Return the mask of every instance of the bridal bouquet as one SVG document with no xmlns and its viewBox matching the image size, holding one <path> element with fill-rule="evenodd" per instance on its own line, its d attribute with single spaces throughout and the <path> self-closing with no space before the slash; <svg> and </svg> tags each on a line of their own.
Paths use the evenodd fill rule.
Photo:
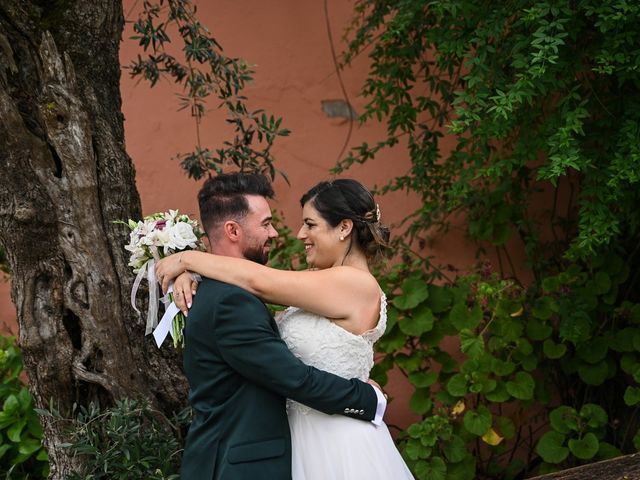
<svg viewBox="0 0 640 480">
<path fill-rule="evenodd" d="M 172 284 L 166 297 L 159 298 L 159 284 L 155 275 L 155 262 L 166 256 L 180 251 L 196 249 L 204 251 L 204 246 L 200 239 L 205 235 L 197 221 L 191 219 L 186 215 L 181 215 L 176 209 L 163 213 L 157 213 L 147 216 L 141 221 L 129 220 L 126 224 L 131 230 L 129 244 L 124 248 L 131 253 L 128 265 L 132 267 L 136 277 L 131 293 L 131 303 L 136 312 L 140 313 L 135 304 L 138 289 L 143 279 L 147 278 L 149 285 L 149 306 L 145 334 L 152 333 L 159 348 L 169 332 L 172 337 L 175 348 L 184 346 L 183 330 L 185 322 L 184 316 L 173 302 Z M 157 321 L 158 309 L 160 300 L 166 305 L 165 313 L 161 321 Z"/>
</svg>

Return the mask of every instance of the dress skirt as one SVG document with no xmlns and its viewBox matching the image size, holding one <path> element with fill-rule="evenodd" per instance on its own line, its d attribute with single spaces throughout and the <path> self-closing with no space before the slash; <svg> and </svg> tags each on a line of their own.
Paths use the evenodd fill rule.
<svg viewBox="0 0 640 480">
<path fill-rule="evenodd" d="M 288 411 L 292 442 L 292 480 L 393 480 L 414 479 L 395 445 L 386 424 L 377 426 L 370 422 L 358 420 L 339 415 L 328 415 L 298 404 L 290 405 Z"/>
</svg>

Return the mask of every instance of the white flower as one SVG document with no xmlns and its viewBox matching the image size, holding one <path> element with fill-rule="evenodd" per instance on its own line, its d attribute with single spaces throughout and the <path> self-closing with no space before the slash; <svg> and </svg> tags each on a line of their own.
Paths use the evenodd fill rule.
<svg viewBox="0 0 640 480">
<path fill-rule="evenodd" d="M 185 250 L 187 247 L 196 248 L 196 244 L 198 240 L 193 230 L 192 225 L 186 222 L 179 222 L 167 229 L 168 231 L 168 241 L 165 245 L 165 254 L 167 251 L 167 247 L 176 250 Z"/>
</svg>

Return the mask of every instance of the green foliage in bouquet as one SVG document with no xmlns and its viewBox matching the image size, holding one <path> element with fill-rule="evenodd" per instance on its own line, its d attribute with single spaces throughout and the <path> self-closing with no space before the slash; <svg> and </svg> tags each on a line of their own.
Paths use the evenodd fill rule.
<svg viewBox="0 0 640 480">
<path fill-rule="evenodd" d="M 13 337 L 0 336 L 0 376 L 2 380 L 0 386 L 0 403 L 2 407 L 0 414 L 0 477 L 15 479 L 46 479 L 48 475 L 48 458 L 47 453 L 42 444 L 42 430 L 38 415 L 35 410 L 32 396 L 27 387 L 19 376 L 22 371 L 22 357 Z"/>
<path fill-rule="evenodd" d="M 138 479 L 167 480 L 178 479 L 182 451 L 183 431 L 190 422 L 190 410 L 186 409 L 170 420 L 160 412 L 152 408 L 147 402 L 124 399 L 116 402 L 115 406 L 102 411 L 94 403 L 87 407 L 81 406 L 75 409 L 70 419 L 63 418 L 53 410 L 47 414 L 66 424 L 66 430 L 72 442 L 59 446 L 63 448 L 71 448 L 81 461 L 82 470 L 71 474 L 68 480 L 128 479 Z"/>
</svg>

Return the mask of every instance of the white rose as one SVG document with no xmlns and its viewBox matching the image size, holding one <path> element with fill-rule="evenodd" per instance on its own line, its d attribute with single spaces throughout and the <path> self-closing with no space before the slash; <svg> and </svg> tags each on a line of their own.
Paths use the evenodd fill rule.
<svg viewBox="0 0 640 480">
<path fill-rule="evenodd" d="M 192 227 L 189 223 L 183 222 L 178 222 L 170 228 L 168 230 L 169 245 L 177 250 L 183 250 L 187 247 L 195 248 L 197 240 L 197 238 L 193 231 Z"/>
</svg>

